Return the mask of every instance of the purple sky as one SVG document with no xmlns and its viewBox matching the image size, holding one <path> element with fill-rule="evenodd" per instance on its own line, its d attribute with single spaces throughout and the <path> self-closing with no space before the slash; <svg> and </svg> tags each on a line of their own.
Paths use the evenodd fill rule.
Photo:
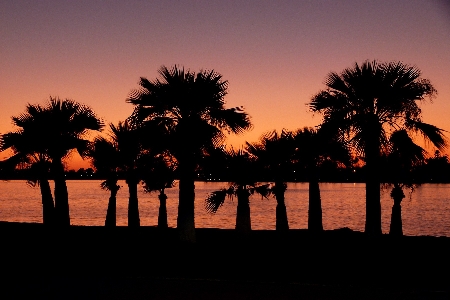
<svg viewBox="0 0 450 300">
<path fill-rule="evenodd" d="M 226 98 L 228 107 L 243 105 L 252 118 L 254 126 L 253 131 L 229 141 L 237 147 L 245 141 L 256 141 L 261 134 L 270 130 L 291 129 L 319 125 L 321 117 L 310 113 L 306 105 L 314 94 L 324 87 L 323 82 L 329 71 L 340 71 L 364 60 L 399 61 L 417 66 L 438 90 L 438 96 L 433 103 L 423 105 L 424 120 L 450 131 L 450 1 L 423 1 L 419 0 L 391 1 L 61 1 L 35 1 L 5 0 L 0 2 L 0 134 L 13 130 L 10 118 L 23 112 L 26 104 L 46 103 L 50 95 L 73 99 L 90 106 L 108 123 L 125 119 L 132 112 L 133 106 L 124 102 L 128 93 L 136 87 L 140 76 L 154 79 L 160 66 L 178 64 L 192 70 L 213 69 L 222 74 L 229 83 L 229 93 Z M 73 167 L 81 166 L 77 159 Z M 0 153 L 0 160 L 7 155 Z"/>
</svg>

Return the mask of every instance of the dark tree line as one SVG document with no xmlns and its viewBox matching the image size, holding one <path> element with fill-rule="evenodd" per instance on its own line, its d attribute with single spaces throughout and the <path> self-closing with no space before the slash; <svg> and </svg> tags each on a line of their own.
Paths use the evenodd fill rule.
<svg viewBox="0 0 450 300">
<path fill-rule="evenodd" d="M 432 183 L 450 183 L 450 162 L 448 156 L 442 154 L 438 151 L 437 156 L 428 157 L 422 162 L 411 169 L 410 173 L 415 184 Z M 364 183 L 366 178 L 366 166 L 357 164 L 348 166 L 343 166 L 337 162 L 330 160 L 325 160 L 318 168 L 319 182 L 341 183 L 350 182 Z M 210 165 L 200 166 L 195 175 L 195 181 L 228 182 L 232 181 L 232 174 L 218 168 L 212 169 Z M 67 180 L 104 180 L 109 176 L 104 172 L 90 168 L 81 168 L 78 170 L 65 170 L 65 176 Z M 0 180 L 27 180 L 33 177 L 34 171 L 27 169 L 15 169 L 11 170 L 3 169 L 0 172 Z M 305 169 L 293 163 L 290 168 L 291 171 L 285 174 L 286 182 L 308 182 L 308 175 Z M 263 173 L 257 173 L 258 181 L 263 182 L 273 181 L 273 176 L 268 172 Z M 392 181 L 392 173 L 380 173 L 380 179 L 381 183 L 387 183 Z M 125 180 L 125 172 L 117 171 L 117 180 Z M 174 171 L 174 179 L 178 179 L 176 168 Z M 50 173 L 48 180 L 53 180 Z"/>
</svg>

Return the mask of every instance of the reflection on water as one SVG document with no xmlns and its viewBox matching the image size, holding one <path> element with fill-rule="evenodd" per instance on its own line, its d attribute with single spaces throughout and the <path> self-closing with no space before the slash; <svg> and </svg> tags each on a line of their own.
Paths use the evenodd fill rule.
<svg viewBox="0 0 450 300">
<path fill-rule="evenodd" d="M 404 235 L 419 235 L 450 236 L 450 184 L 423 184 L 410 195 L 406 193 L 407 197 L 402 201 L 403 227 Z M 323 209 L 323 221 L 324 229 L 333 229 L 345 227 L 360 231 L 364 231 L 365 217 L 365 185 L 361 183 L 320 183 Z M 103 225 L 110 192 L 99 189 L 100 181 L 82 181 L 68 180 L 68 184 L 71 225 Z M 23 181 L 0 181 L 0 221 L 42 222 L 41 200 L 39 188 L 31 188 Z M 204 208 L 204 200 L 208 193 L 227 186 L 227 183 L 207 182 L 196 182 L 196 227 L 234 228 L 237 201 L 228 199 L 215 215 L 208 214 Z M 308 183 L 289 183 L 286 193 L 286 204 L 290 228 L 307 228 L 308 197 Z M 273 198 L 266 199 L 254 194 L 251 198 L 252 229 L 275 229 L 275 211 L 276 203 Z M 141 225 L 155 226 L 157 222 L 158 206 L 157 193 L 144 193 L 141 188 L 138 194 Z M 127 210 L 128 196 L 126 182 L 120 182 L 121 188 L 117 196 L 117 225 L 127 225 Z M 176 227 L 178 188 L 166 190 L 167 196 L 168 222 L 170 227 Z M 388 190 L 382 190 L 382 228 L 384 233 L 389 231 L 390 216 L 392 203 Z"/>
</svg>

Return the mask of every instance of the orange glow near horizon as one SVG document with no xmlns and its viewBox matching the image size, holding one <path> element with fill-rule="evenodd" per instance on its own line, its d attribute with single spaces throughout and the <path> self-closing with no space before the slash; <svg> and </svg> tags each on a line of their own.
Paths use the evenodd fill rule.
<svg viewBox="0 0 450 300">
<path fill-rule="evenodd" d="M 22 114 L 27 103 L 44 104 L 52 96 L 72 99 L 89 106 L 108 124 L 123 120 L 131 114 L 133 106 L 124 101 L 131 90 L 137 88 L 140 76 L 153 80 L 158 77 L 157 71 L 161 65 L 171 66 L 177 64 L 191 70 L 214 69 L 229 81 L 229 93 L 226 97 L 226 107 L 243 106 L 252 119 L 253 129 L 243 135 L 230 137 L 227 143 L 239 148 L 246 141 L 257 141 L 262 134 L 268 131 L 286 129 L 290 130 L 320 124 L 321 116 L 312 114 L 306 105 L 314 94 L 324 88 L 323 81 L 330 71 L 339 72 L 365 60 L 398 61 L 417 66 L 422 72 L 422 77 L 430 80 L 438 92 L 435 101 L 422 104 L 423 120 L 450 132 L 450 83 L 450 61 L 447 56 L 450 51 L 450 5 L 445 1 L 424 2 L 420 1 L 394 2 L 379 1 L 363 2 L 345 1 L 337 3 L 330 0 L 315 2 L 299 1 L 257 2 L 219 2 L 201 1 L 171 5 L 157 1 L 134 1 L 105 4 L 101 2 L 87 3 L 50 0 L 32 4 L 19 0 L 0 4 L 1 45 L 0 74 L 0 134 L 15 130 L 11 123 L 11 116 Z M 67 163 L 67 169 L 87 168 L 90 164 L 74 154 Z M 2 152 L 0 159 L 7 158 L 7 153 Z"/>
</svg>

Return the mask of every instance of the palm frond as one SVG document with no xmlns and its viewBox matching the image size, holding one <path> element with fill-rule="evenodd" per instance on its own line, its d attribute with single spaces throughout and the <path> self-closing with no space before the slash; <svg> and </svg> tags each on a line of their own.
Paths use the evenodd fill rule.
<svg viewBox="0 0 450 300">
<path fill-rule="evenodd" d="M 262 197 L 267 199 L 268 197 L 269 196 L 273 194 L 273 191 L 270 184 L 266 184 L 262 185 L 259 185 L 252 188 L 252 192 L 253 191 L 257 193 L 262 196 Z"/>
<path fill-rule="evenodd" d="M 446 148 L 448 144 L 447 140 L 444 133 L 445 131 L 433 125 L 418 121 L 412 120 L 407 120 L 406 126 L 411 129 L 415 131 L 420 133 L 427 142 L 431 142 L 437 149 L 442 150 Z"/>
<path fill-rule="evenodd" d="M 230 195 L 230 193 L 229 189 L 221 189 L 223 190 L 215 191 L 209 194 L 205 201 L 205 208 L 208 213 L 216 213 L 218 209 L 222 206 L 226 198 L 226 197 Z"/>
<path fill-rule="evenodd" d="M 390 138 L 391 147 L 389 155 L 394 163 L 398 165 L 399 164 L 407 166 L 411 166 L 409 168 L 414 165 L 425 161 L 425 157 L 426 151 L 421 147 L 414 142 L 405 129 L 394 131 Z"/>
<path fill-rule="evenodd" d="M 245 114 L 243 107 L 233 107 L 235 108 L 223 109 L 214 109 L 210 111 L 209 116 L 211 123 L 221 129 L 223 129 L 231 133 L 239 134 L 244 132 L 252 127 L 251 123 L 250 118 L 246 112 Z"/>
<path fill-rule="evenodd" d="M 102 181 L 100 185 L 101 189 L 112 191 L 114 190 L 116 191 L 120 189 L 120 187 L 117 183 L 117 177 L 115 176 L 111 176 L 111 177 L 107 179 L 104 181 Z"/>
</svg>

